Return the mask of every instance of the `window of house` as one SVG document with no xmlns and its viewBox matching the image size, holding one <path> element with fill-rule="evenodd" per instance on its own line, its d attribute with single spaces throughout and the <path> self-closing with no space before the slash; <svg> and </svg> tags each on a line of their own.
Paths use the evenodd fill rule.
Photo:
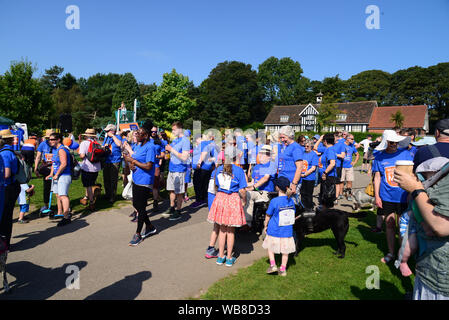
<svg viewBox="0 0 449 320">
<path fill-rule="evenodd" d="M 346 119 L 347 115 L 345 114 L 338 114 L 336 120 L 337 121 L 346 121 Z"/>
<path fill-rule="evenodd" d="M 289 116 L 287 115 L 283 115 L 281 116 L 280 117 L 280 122 L 288 122 L 289 118 Z"/>
</svg>

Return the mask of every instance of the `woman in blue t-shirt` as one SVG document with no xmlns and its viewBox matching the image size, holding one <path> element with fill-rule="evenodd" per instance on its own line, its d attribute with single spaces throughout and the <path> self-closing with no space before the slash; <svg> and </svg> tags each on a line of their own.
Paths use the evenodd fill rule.
<svg viewBox="0 0 449 320">
<path fill-rule="evenodd" d="M 272 199 L 266 212 L 265 227 L 266 236 L 263 243 L 262 247 L 268 250 L 268 254 L 270 262 L 270 267 L 267 269 L 267 273 L 274 273 L 278 272 L 278 269 L 275 262 L 275 254 L 282 254 L 282 260 L 278 275 L 287 276 L 286 268 L 289 254 L 296 251 L 293 235 L 293 227 L 295 220 L 295 203 L 291 197 L 293 193 L 290 187 L 290 181 L 285 177 L 280 177 L 275 180 L 276 191 L 278 192 L 278 197 Z"/>
<path fill-rule="evenodd" d="M 145 125 L 137 130 L 136 135 L 137 144 L 132 148 L 127 144 L 124 145 L 128 153 L 123 155 L 124 159 L 128 163 L 132 173 L 133 182 L 132 187 L 133 206 L 137 212 L 138 219 L 137 222 L 137 230 L 129 244 L 131 246 L 136 246 L 147 237 L 157 232 L 156 228 L 151 223 L 146 212 L 147 201 L 150 195 L 152 185 L 154 181 L 154 164 L 156 160 L 153 144 L 149 140 L 152 124 L 145 123 Z M 141 234 L 144 223 L 146 227 L 145 232 Z"/>
<path fill-rule="evenodd" d="M 313 146 L 311 140 L 305 142 L 305 152 L 303 156 L 303 169 L 301 175 L 301 187 L 300 191 L 302 203 L 306 210 L 312 210 L 314 206 L 313 199 L 313 193 L 315 185 L 317 166 L 318 168 L 318 155 L 312 150 Z"/>
<path fill-rule="evenodd" d="M 49 176 L 46 177 L 47 180 L 52 180 L 52 192 L 57 195 L 57 199 L 58 215 L 64 215 L 63 219 L 58 224 L 58 226 L 63 226 L 69 224 L 71 221 L 70 206 L 69 193 L 69 189 L 72 181 L 71 176 L 71 159 L 70 152 L 62 143 L 62 135 L 58 133 L 52 133 L 50 136 L 49 143 L 55 150 L 53 157 L 52 169 Z"/>
<path fill-rule="evenodd" d="M 231 267 L 235 262 L 236 258 L 232 256 L 235 236 L 235 227 L 240 227 L 246 224 L 246 221 L 243 209 L 246 203 L 246 193 L 245 189 L 247 186 L 246 176 L 243 169 L 233 164 L 237 157 L 237 149 L 232 146 L 227 146 L 224 153 L 225 159 L 224 165 L 217 168 L 214 175 L 214 179 L 217 190 L 216 196 L 212 204 L 207 220 L 220 226 L 219 237 L 219 255 L 217 259 L 217 264 L 222 265 L 225 261 L 227 266 Z M 225 244 L 227 245 L 227 257 L 224 256 Z"/>
</svg>

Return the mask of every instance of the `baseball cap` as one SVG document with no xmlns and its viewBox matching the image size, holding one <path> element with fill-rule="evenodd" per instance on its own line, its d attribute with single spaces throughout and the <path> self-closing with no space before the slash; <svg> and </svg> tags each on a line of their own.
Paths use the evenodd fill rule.
<svg viewBox="0 0 449 320">
<path fill-rule="evenodd" d="M 113 124 L 108 124 L 104 130 L 105 132 L 112 131 L 110 130 L 115 131 L 116 131 L 116 126 Z"/>
<path fill-rule="evenodd" d="M 281 176 L 282 177 L 279 177 L 274 181 L 275 185 L 276 186 L 280 189 L 285 192 L 290 185 L 290 181 L 285 177 Z"/>
<path fill-rule="evenodd" d="M 318 140 L 320 139 L 320 135 L 316 134 L 316 135 L 312 137 Z"/>
<path fill-rule="evenodd" d="M 436 124 L 436 130 L 437 128 L 440 132 L 441 133 L 449 136 L 449 119 L 441 119 L 443 120 L 439 120 Z"/>
</svg>

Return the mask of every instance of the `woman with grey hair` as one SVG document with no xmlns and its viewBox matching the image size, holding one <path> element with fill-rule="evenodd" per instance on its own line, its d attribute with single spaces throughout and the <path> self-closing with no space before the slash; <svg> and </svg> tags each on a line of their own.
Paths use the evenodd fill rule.
<svg viewBox="0 0 449 320">
<path fill-rule="evenodd" d="M 280 139 L 285 146 L 279 154 L 279 171 L 278 175 L 279 177 L 283 176 L 289 179 L 290 183 L 291 183 L 290 187 L 293 193 L 297 193 L 297 187 L 300 181 L 303 164 L 303 153 L 302 149 L 298 143 L 294 141 L 295 134 L 293 128 L 290 126 L 284 126 L 280 128 L 280 133 L 279 135 Z"/>
</svg>

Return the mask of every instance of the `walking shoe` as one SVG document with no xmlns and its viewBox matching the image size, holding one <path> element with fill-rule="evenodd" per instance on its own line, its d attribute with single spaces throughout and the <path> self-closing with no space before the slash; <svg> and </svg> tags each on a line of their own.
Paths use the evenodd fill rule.
<svg viewBox="0 0 449 320">
<path fill-rule="evenodd" d="M 20 224 L 24 224 L 29 223 L 29 221 L 24 219 L 19 219 L 18 222 Z"/>
<path fill-rule="evenodd" d="M 140 234 L 135 234 L 132 239 L 129 243 L 129 246 L 137 246 L 142 240 L 142 238 Z"/>
<path fill-rule="evenodd" d="M 274 266 L 270 266 L 267 270 L 266 273 L 269 274 L 277 273 L 278 271 L 278 269 L 276 265 L 272 265 Z"/>
<path fill-rule="evenodd" d="M 138 220 L 137 214 L 130 222 L 136 223 Z"/>
<path fill-rule="evenodd" d="M 199 207 L 197 208 L 203 207 L 207 205 L 207 202 L 205 201 L 201 201 L 197 207 Z"/>
<path fill-rule="evenodd" d="M 170 216 L 169 220 L 171 221 L 175 221 L 181 219 L 182 215 L 181 216 L 180 211 L 176 210 L 178 211 L 176 211 Z"/>
<path fill-rule="evenodd" d="M 47 206 L 42 206 L 39 211 L 42 215 L 42 212 L 49 209 Z"/>
<path fill-rule="evenodd" d="M 287 273 L 286 268 L 285 270 L 279 270 L 278 274 L 281 276 L 285 276 L 283 277 L 287 276 Z"/>
<path fill-rule="evenodd" d="M 353 201 L 353 200 L 352 196 L 348 196 L 347 199 L 349 201 Z"/>
<path fill-rule="evenodd" d="M 135 211 L 133 211 L 129 216 L 129 217 L 133 217 L 133 218 L 137 216 L 137 212 Z"/>
<path fill-rule="evenodd" d="M 148 230 L 149 231 L 145 230 L 145 232 L 142 236 L 142 239 L 144 239 L 150 236 L 151 235 L 155 234 L 157 231 L 157 230 L 153 225 L 153 228 Z"/>
<path fill-rule="evenodd" d="M 219 257 L 218 256 L 216 263 L 218 265 L 223 265 L 224 262 L 225 264 L 226 258 L 226 257 L 221 258 Z"/>
<path fill-rule="evenodd" d="M 71 220 L 69 219 L 64 218 L 58 222 L 57 226 L 59 227 L 64 226 L 71 223 Z"/>
<path fill-rule="evenodd" d="M 185 204 L 186 203 L 190 201 L 190 199 L 187 195 L 184 199 Z"/>
<path fill-rule="evenodd" d="M 197 201 L 193 202 L 190 206 L 192 208 L 197 208 L 200 204 L 202 202 Z"/>
<path fill-rule="evenodd" d="M 338 200 L 342 200 L 343 199 L 343 195 L 339 195 L 337 199 Z"/>
<path fill-rule="evenodd" d="M 219 250 L 214 248 L 214 247 L 211 248 L 206 250 L 205 258 L 208 259 L 214 258 L 218 258 L 218 256 Z"/>
<path fill-rule="evenodd" d="M 167 218 L 171 217 L 172 215 L 175 211 L 174 207 L 171 207 L 163 213 L 161 215 L 162 217 Z"/>
<path fill-rule="evenodd" d="M 236 258 L 234 257 L 230 258 L 232 259 L 227 259 L 226 257 L 226 264 L 224 264 L 228 267 L 232 267 L 233 265 L 234 263 L 235 265 Z"/>
</svg>

